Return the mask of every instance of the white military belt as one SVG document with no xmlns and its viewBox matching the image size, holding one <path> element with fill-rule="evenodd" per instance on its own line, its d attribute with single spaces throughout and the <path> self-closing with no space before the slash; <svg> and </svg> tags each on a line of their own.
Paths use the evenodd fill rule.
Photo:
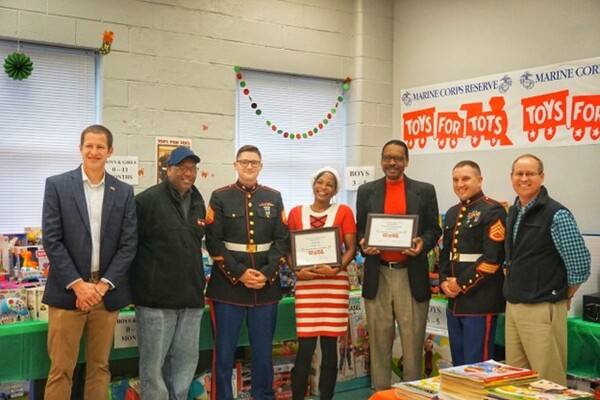
<svg viewBox="0 0 600 400">
<path fill-rule="evenodd" d="M 450 260 L 454 262 L 474 262 L 478 260 L 482 255 L 483 254 L 475 254 L 455 253 L 451 253 L 450 256 Z"/>
<path fill-rule="evenodd" d="M 234 251 L 251 253 L 264 252 L 269 250 L 271 246 L 271 243 L 259 244 L 245 244 L 228 242 L 224 242 L 225 246 L 228 250 Z"/>
</svg>

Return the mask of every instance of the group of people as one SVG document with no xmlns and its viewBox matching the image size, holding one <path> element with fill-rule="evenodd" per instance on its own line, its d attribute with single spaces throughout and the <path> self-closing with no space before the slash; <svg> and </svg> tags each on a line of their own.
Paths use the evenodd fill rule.
<svg viewBox="0 0 600 400">
<path fill-rule="evenodd" d="M 274 399 L 271 351 L 281 293 L 279 269 L 286 260 L 291 263 L 290 231 L 337 227 L 341 244 L 340 264 L 303 267 L 296 272 L 296 317 L 299 348 L 292 374 L 293 400 L 305 398 L 312 356 L 318 341 L 323 352 L 319 386 L 321 400 L 333 398 L 337 374 L 337 342 L 347 331 L 349 289 L 347 267 L 359 249 L 365 257 L 363 289 L 370 342 L 372 385 L 378 391 L 391 386 L 391 352 L 397 323 L 403 351 L 403 380 L 421 379 L 423 345 L 430 293 L 427 254 L 437 243 L 442 233 L 434 185 L 410 179 L 403 174 L 410 160 L 406 143 L 394 139 L 383 146 L 380 163 L 385 176 L 358 188 L 355 218 L 349 206 L 332 202 L 342 183 L 338 172 L 329 166 L 316 171 L 311 181 L 314 198 L 312 204 L 296 206 L 287 216 L 280 193 L 257 182 L 263 165 L 260 150 L 249 144 L 238 149 L 233 166 L 237 173 L 236 182 L 214 191 L 207 206 L 195 183 L 200 158 L 189 148 L 178 147 L 167 160 L 166 180 L 134 196 L 133 189 L 105 172 L 106 161 L 113 151 L 113 136 L 105 126 L 91 125 L 82 132 L 80 143 L 82 165 L 74 170 L 47 179 L 43 207 L 44 246 L 51 265 L 43 300 L 49 307 L 48 349 L 51 365 L 45 392 L 45 399 L 69 399 L 81 337 L 85 335 L 86 374 L 85 399 L 105 399 L 109 382 L 109 357 L 118 311 L 131 302 L 135 303 L 142 399 L 186 399 L 198 363 L 200 327 L 206 298 L 210 310 L 214 343 L 211 390 L 213 399 L 234 399 L 231 382 L 241 325 L 247 323 L 251 349 L 251 395 L 255 400 Z M 492 358 L 496 318 L 506 308 L 507 364 L 537 369 L 542 377 L 564 384 L 566 364 L 566 315 L 570 299 L 589 274 L 590 258 L 573 217 L 564 206 L 550 198 L 543 184 L 543 162 L 533 155 L 523 155 L 513 163 L 511 177 L 517 198 L 507 217 L 504 206 L 482 194 L 480 168 L 474 161 L 462 161 L 453 168 L 453 187 L 461 202 L 446 212 L 440 267 L 441 288 L 449 298 L 448 325 L 454 365 Z M 412 247 L 399 251 L 367 246 L 365 238 L 369 213 L 418 215 L 418 224 Z M 206 291 L 202 257 L 202 238 L 214 263 Z"/>
</svg>

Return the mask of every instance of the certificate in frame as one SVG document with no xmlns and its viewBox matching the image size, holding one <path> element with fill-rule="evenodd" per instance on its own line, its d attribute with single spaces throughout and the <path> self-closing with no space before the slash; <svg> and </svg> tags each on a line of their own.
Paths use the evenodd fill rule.
<svg viewBox="0 0 600 400">
<path fill-rule="evenodd" d="M 339 229 L 335 227 L 323 228 L 293 231 L 290 232 L 291 242 L 291 250 L 292 264 L 296 270 L 320 264 L 325 264 L 336 267 L 341 266 L 341 247 L 340 242 Z"/>
<path fill-rule="evenodd" d="M 375 247 L 380 250 L 384 250 L 399 251 L 408 249 L 413 247 L 413 239 L 416 235 L 418 224 L 418 215 L 375 214 L 372 213 L 367 216 L 367 224 L 365 236 L 365 247 Z"/>
</svg>

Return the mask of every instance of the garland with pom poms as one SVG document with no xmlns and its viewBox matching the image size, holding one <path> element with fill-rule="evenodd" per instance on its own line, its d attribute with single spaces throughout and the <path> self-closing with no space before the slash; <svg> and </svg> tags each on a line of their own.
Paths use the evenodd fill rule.
<svg viewBox="0 0 600 400">
<path fill-rule="evenodd" d="M 333 117 L 340 105 L 344 100 L 343 93 L 337 97 L 337 101 L 334 105 L 320 122 L 316 123 L 314 127 L 305 132 L 290 132 L 280 128 L 278 125 L 265 118 L 266 119 L 265 123 L 270 130 L 284 138 L 294 140 L 307 139 L 312 137 L 325 127 Z M 234 69 L 238 81 L 243 94 L 248 98 L 251 107 L 257 116 L 261 116 L 262 111 L 258 105 L 250 95 L 250 90 L 247 86 L 247 82 L 243 80 L 240 66 L 235 66 Z M 347 91 L 350 87 L 351 78 L 347 76 L 342 85 L 343 92 Z"/>
</svg>

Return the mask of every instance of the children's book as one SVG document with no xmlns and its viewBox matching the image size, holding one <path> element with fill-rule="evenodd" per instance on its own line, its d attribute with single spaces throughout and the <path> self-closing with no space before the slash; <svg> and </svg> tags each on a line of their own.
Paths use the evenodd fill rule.
<svg viewBox="0 0 600 400">
<path fill-rule="evenodd" d="M 492 399 L 511 400 L 561 400 L 584 399 L 594 399 L 594 394 L 578 390 L 571 389 L 547 380 L 537 380 L 529 383 L 502 386 L 493 388 L 488 391 L 488 397 Z"/>
<path fill-rule="evenodd" d="M 485 384 L 494 383 L 494 387 L 498 381 L 505 381 L 521 377 L 532 378 L 538 375 L 536 372 L 530 369 L 515 367 L 500 363 L 494 360 L 490 360 L 482 362 L 469 364 L 443 369 L 440 372 L 443 377 L 447 376 L 453 378 L 463 379 Z"/>
<path fill-rule="evenodd" d="M 430 399 L 437 400 L 440 387 L 440 376 L 414 381 L 397 383 L 391 386 L 395 389 L 395 394 L 397 398 L 405 400 L 426 400 Z"/>
<path fill-rule="evenodd" d="M 529 369 L 514 367 L 491 360 L 488 361 L 447 368 L 440 370 L 441 381 L 440 384 L 440 399 L 447 399 L 451 396 L 457 396 L 465 400 L 480 400 L 486 398 L 487 390 L 495 387 L 513 384 L 528 382 L 538 379 L 538 374 L 534 371 Z"/>
</svg>

